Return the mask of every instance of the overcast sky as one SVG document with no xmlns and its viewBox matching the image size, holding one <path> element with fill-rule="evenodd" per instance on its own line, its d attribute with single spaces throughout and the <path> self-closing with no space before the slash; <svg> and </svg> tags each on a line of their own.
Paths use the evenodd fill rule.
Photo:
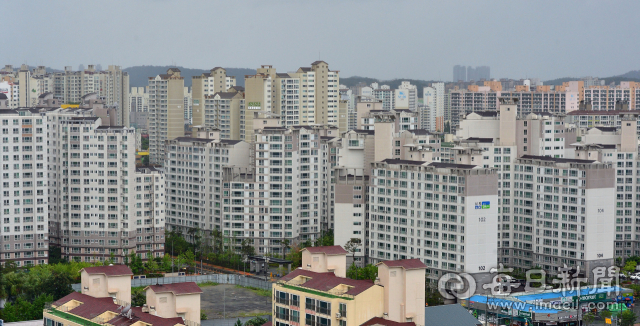
<svg viewBox="0 0 640 326">
<path fill-rule="evenodd" d="M 543 78 L 594 76 L 606 77 L 640 69 L 638 57 L 640 50 L 640 1 L 487 1 L 425 1 L 396 0 L 390 1 L 344 0 L 252 1 L 140 0 L 70 1 L 2 1 L 2 21 L 5 31 L 0 47 L 0 64 L 44 65 L 57 68 L 100 63 L 105 68 L 109 63 L 127 67 L 135 65 L 179 65 L 184 67 L 210 69 L 216 66 L 248 68 L 256 68 L 263 64 L 271 64 L 280 71 L 291 71 L 321 58 L 344 77 L 356 75 L 385 79 L 406 78 L 450 81 L 454 65 L 490 65 L 492 78 Z"/>
</svg>

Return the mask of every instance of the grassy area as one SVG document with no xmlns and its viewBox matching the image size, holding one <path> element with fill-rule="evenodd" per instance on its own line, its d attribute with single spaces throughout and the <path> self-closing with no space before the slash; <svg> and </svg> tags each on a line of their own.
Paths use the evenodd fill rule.
<svg viewBox="0 0 640 326">
<path fill-rule="evenodd" d="M 199 283 L 198 286 L 201 287 L 215 286 L 219 285 L 219 283 L 208 281 L 210 282 L 207 282 Z"/>
<path fill-rule="evenodd" d="M 270 290 L 266 290 L 253 287 L 248 287 L 237 285 L 236 284 L 236 288 L 242 288 L 247 289 L 251 291 L 260 296 L 269 297 L 273 296 L 272 295 L 272 291 Z"/>
<path fill-rule="evenodd" d="M 268 311 L 263 311 L 265 312 L 249 313 L 244 313 L 244 312 L 239 314 L 238 317 L 261 317 L 267 315 L 272 315 L 272 312 Z"/>
</svg>

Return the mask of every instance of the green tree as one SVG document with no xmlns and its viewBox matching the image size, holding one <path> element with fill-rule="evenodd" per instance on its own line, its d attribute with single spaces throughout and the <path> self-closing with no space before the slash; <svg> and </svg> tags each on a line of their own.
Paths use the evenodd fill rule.
<svg viewBox="0 0 640 326">
<path fill-rule="evenodd" d="M 610 318 L 612 315 L 611 311 L 607 310 L 601 310 L 599 314 L 602 319 Z"/>
<path fill-rule="evenodd" d="M 585 314 L 582 316 L 582 320 L 587 326 L 595 320 L 595 315 L 592 313 L 590 312 Z"/>
<path fill-rule="evenodd" d="M 149 138 L 142 137 L 141 140 L 141 150 L 148 150 L 149 148 Z"/>
<path fill-rule="evenodd" d="M 619 326 L 632 326 L 634 325 L 637 318 L 636 314 L 632 311 L 634 310 L 629 309 L 624 311 L 620 313 L 619 318 Z"/>
<path fill-rule="evenodd" d="M 132 288 L 131 296 L 132 300 L 132 306 L 137 307 L 142 307 L 145 303 L 146 305 L 146 292 L 144 291 L 144 287 L 136 287 Z"/>
<path fill-rule="evenodd" d="M 250 240 L 248 239 L 243 239 L 241 243 L 241 252 L 242 256 L 246 257 L 255 255 L 255 247 L 252 245 Z"/>
<path fill-rule="evenodd" d="M 241 323 L 240 319 L 237 319 L 236 324 L 235 322 L 234 326 L 243 326 L 242 321 Z"/>
<path fill-rule="evenodd" d="M 172 260 L 170 255 L 165 253 L 165 254 L 162 258 L 162 262 L 161 264 L 162 270 L 166 272 L 170 272 L 172 267 Z"/>
<path fill-rule="evenodd" d="M 628 277 L 631 273 L 635 272 L 637 264 L 637 262 L 633 260 L 627 260 L 623 269 L 624 274 Z"/>
<path fill-rule="evenodd" d="M 202 310 L 201 312 L 201 320 L 207 320 L 208 318 L 208 317 Z"/>
<path fill-rule="evenodd" d="M 445 121 L 444 128 L 444 133 L 450 133 L 451 131 L 450 124 L 451 123 L 447 121 L 446 123 Z"/>
<path fill-rule="evenodd" d="M 289 249 L 291 243 L 289 239 L 285 239 L 281 241 L 282 247 L 283 245 L 283 249 L 282 254 L 283 252 L 282 258 L 284 259 L 286 257 L 287 249 Z"/>
<path fill-rule="evenodd" d="M 131 252 L 129 259 L 129 266 L 134 274 L 138 275 L 143 273 L 144 271 L 144 266 L 142 260 L 140 256 L 134 252 Z"/>
<path fill-rule="evenodd" d="M 329 230 L 327 231 L 323 231 L 321 237 L 316 240 L 314 244 L 314 246 L 318 247 L 319 246 L 333 246 L 334 244 L 334 237 L 333 230 Z"/>
<path fill-rule="evenodd" d="M 255 317 L 247 321 L 244 325 L 247 326 L 261 326 L 265 324 L 265 323 L 269 321 L 265 318 L 258 316 Z"/>
<path fill-rule="evenodd" d="M 358 270 L 359 268 L 354 264 L 356 263 L 352 263 L 348 269 L 346 274 L 347 278 L 353 279 L 356 280 L 358 279 Z"/>
<path fill-rule="evenodd" d="M 360 238 L 352 238 L 345 244 L 344 249 L 352 254 L 352 260 L 355 265 L 355 254 L 358 250 L 359 247 L 361 247 L 362 243 Z"/>
</svg>

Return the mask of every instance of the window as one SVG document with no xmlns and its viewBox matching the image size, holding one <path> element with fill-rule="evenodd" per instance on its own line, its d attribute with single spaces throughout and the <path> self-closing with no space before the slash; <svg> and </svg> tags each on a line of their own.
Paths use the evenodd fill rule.
<svg viewBox="0 0 640 326">
<path fill-rule="evenodd" d="M 339 313 L 341 316 L 342 317 L 347 317 L 347 311 L 346 307 L 347 307 L 345 303 L 340 303 L 339 306 Z"/>
</svg>

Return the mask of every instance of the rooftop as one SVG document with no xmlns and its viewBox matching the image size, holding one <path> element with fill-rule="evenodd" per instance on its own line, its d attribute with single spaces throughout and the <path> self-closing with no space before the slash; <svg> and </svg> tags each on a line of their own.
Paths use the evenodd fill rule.
<svg viewBox="0 0 640 326">
<path fill-rule="evenodd" d="M 85 270 L 89 275 L 94 274 L 104 274 L 108 276 L 116 276 L 133 275 L 132 271 L 128 266 L 124 265 L 113 265 L 109 266 L 86 267 L 80 271 Z"/>
<path fill-rule="evenodd" d="M 405 322 L 403 323 L 390 320 L 379 317 L 375 317 L 371 319 L 360 325 L 361 326 L 372 326 L 376 325 L 391 326 L 415 326 L 415 322 Z"/>
<path fill-rule="evenodd" d="M 447 305 L 425 307 L 424 319 L 425 318 L 424 326 L 474 326 L 481 325 L 481 323 L 463 307 L 459 304 L 451 304 Z"/>
<path fill-rule="evenodd" d="M 425 269 L 427 266 L 419 259 L 405 259 L 401 260 L 394 260 L 384 261 L 377 264 L 384 264 L 388 266 L 389 267 L 401 267 L 407 270 L 418 269 Z"/>
<path fill-rule="evenodd" d="M 301 269 L 297 269 L 279 279 L 285 283 L 285 285 L 310 289 L 324 292 L 328 292 L 336 287 L 340 285 L 347 285 L 348 289 L 346 292 L 339 294 L 328 293 L 328 294 L 339 295 L 343 294 L 355 296 L 376 285 L 371 280 L 355 280 L 347 278 L 337 277 L 333 272 L 319 273 Z M 286 283 L 299 276 L 303 276 L 308 279 L 303 283 Z"/>
<path fill-rule="evenodd" d="M 197 293 L 201 293 L 203 292 L 198 285 L 194 282 L 184 282 L 182 283 L 162 284 L 152 285 L 145 288 L 146 289 L 151 288 L 155 293 L 171 292 L 177 295 L 190 294 Z"/>
<path fill-rule="evenodd" d="M 345 249 L 338 245 L 334 245 L 336 246 L 330 246 L 308 247 L 304 248 L 301 250 L 306 250 L 310 252 L 311 253 L 324 253 L 327 255 L 337 255 L 346 254 L 348 253 Z"/>
<path fill-rule="evenodd" d="M 578 159 L 560 158 L 556 158 L 544 156 L 524 155 L 519 158 L 520 159 L 525 159 L 536 160 L 549 161 L 557 163 L 582 163 L 587 164 L 597 162 L 594 160 L 584 160 Z"/>
<path fill-rule="evenodd" d="M 459 164 L 451 163 L 444 163 L 434 162 L 427 165 L 437 168 L 445 168 L 464 169 L 472 169 L 476 167 L 476 165 Z"/>
<path fill-rule="evenodd" d="M 58 307 L 72 300 L 83 303 L 78 306 L 66 312 L 62 312 L 58 310 L 52 310 L 48 313 L 73 321 L 78 317 L 91 320 L 107 311 L 115 313 L 119 313 L 120 306 L 114 303 L 112 298 L 108 297 L 101 298 L 97 298 L 77 292 L 73 292 L 52 304 Z M 181 317 L 169 318 L 165 318 L 153 315 L 143 312 L 141 307 L 132 307 L 132 315 L 136 317 L 131 319 L 119 315 L 105 322 L 114 326 L 128 326 L 140 321 L 153 326 L 173 326 L 179 324 L 183 325 L 185 322 Z M 87 320 L 87 325 L 92 325 Z"/>
<path fill-rule="evenodd" d="M 382 161 L 383 163 L 392 164 L 398 164 L 417 165 L 423 165 L 428 162 L 420 161 L 407 160 L 397 159 L 386 159 Z"/>
</svg>

